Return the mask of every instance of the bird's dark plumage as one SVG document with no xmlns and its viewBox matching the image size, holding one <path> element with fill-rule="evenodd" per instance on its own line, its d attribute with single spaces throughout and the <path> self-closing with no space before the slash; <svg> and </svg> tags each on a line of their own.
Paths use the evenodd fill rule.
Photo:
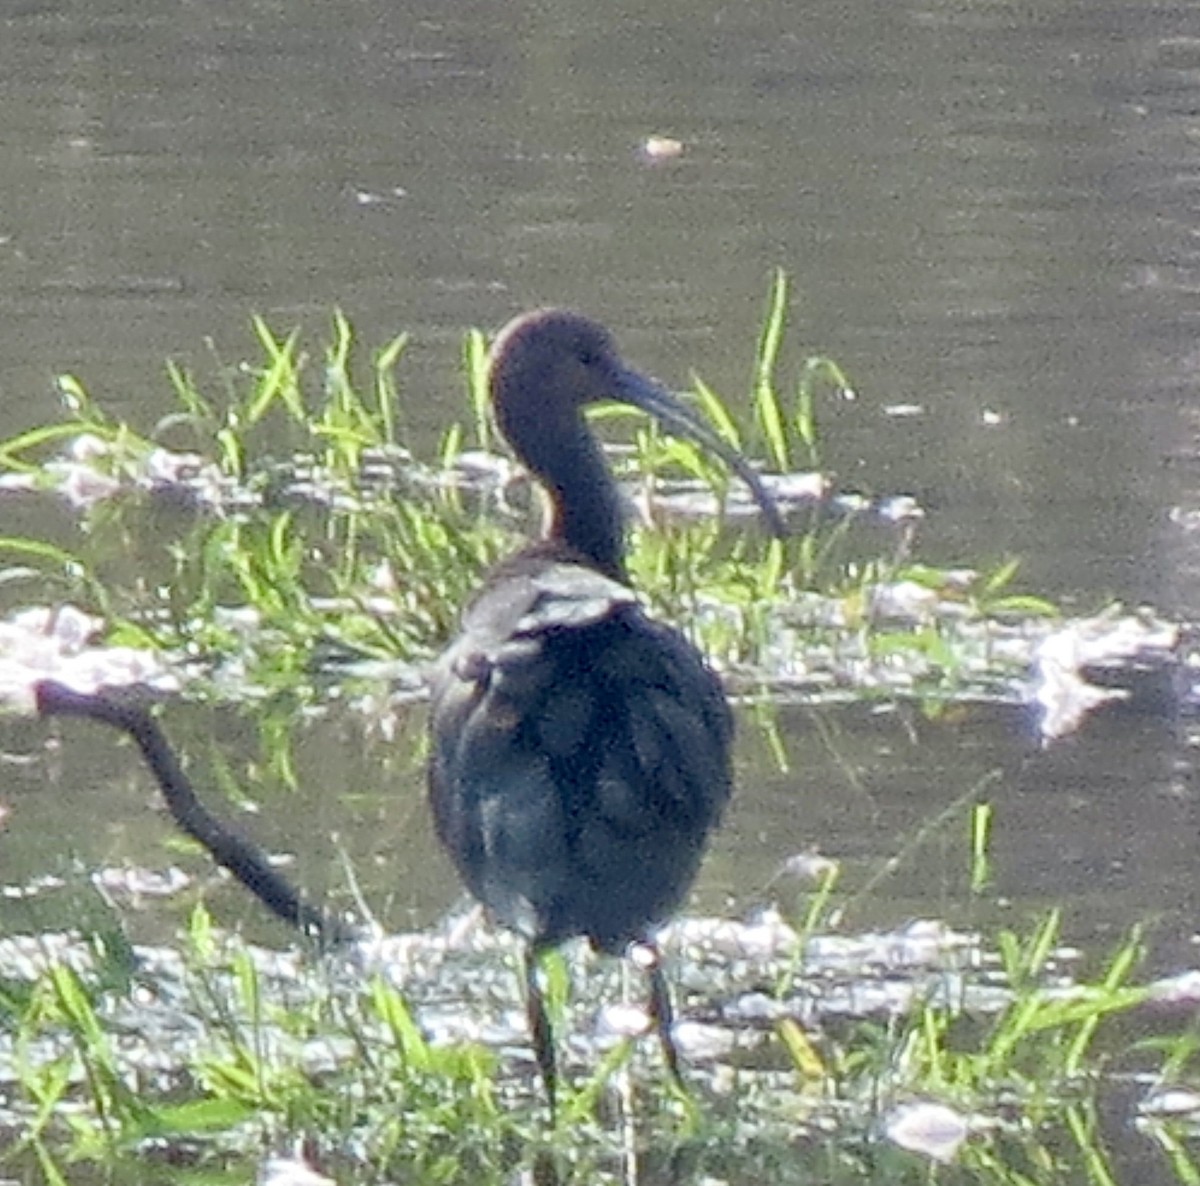
<svg viewBox="0 0 1200 1186">
<path fill-rule="evenodd" d="M 683 636 L 646 616 L 627 588 L 576 562 L 524 552 L 499 571 L 465 617 L 461 636 L 446 653 L 438 668 L 431 781 L 438 832 L 472 892 L 504 923 L 543 946 L 582 934 L 604 951 L 618 953 L 668 916 L 692 882 L 706 838 L 729 797 L 730 713 L 715 677 Z"/>
<path fill-rule="evenodd" d="M 530 1021 L 538 1060 L 553 1105 L 556 1066 L 533 966 L 538 950 L 581 935 L 605 952 L 618 953 L 650 936 L 685 896 L 731 791 L 732 718 L 718 679 L 682 633 L 647 616 L 626 584 L 620 499 L 598 444 L 582 418 L 583 405 L 606 398 L 636 404 L 721 455 L 749 482 L 774 529 L 782 531 L 775 508 L 747 464 L 658 386 L 621 362 L 608 331 L 575 313 L 547 309 L 518 318 L 499 334 L 490 356 L 488 382 L 496 420 L 504 435 L 547 492 L 550 513 L 545 537 L 493 569 L 434 672 L 429 785 L 437 832 L 470 890 L 496 918 L 529 940 Z M 669 1031 L 669 1000 L 655 964 L 652 1003 L 671 1069 L 677 1069 Z"/>
</svg>

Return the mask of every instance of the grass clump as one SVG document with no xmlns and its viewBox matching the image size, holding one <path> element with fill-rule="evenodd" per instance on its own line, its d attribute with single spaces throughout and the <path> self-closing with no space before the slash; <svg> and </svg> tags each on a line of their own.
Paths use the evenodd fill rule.
<svg viewBox="0 0 1200 1186">
<path fill-rule="evenodd" d="M 439 649 L 484 570 L 532 527 L 527 485 L 495 451 L 483 382 L 487 341 L 474 330 L 463 341 L 467 417 L 451 424 L 424 459 L 404 428 L 404 392 L 397 377 L 408 341 L 404 335 L 365 351 L 342 314 L 334 313 L 327 341 L 310 357 L 296 330 L 280 336 L 259 318 L 253 324 L 258 360 L 219 368 L 214 383 L 174 363 L 167 366 L 174 408 L 144 430 L 114 417 L 74 376 L 60 378 L 63 419 L 0 442 L 0 468 L 12 481 L 65 495 L 84 531 L 47 516 L 44 531 L 0 539 L 0 604 L 14 605 L 32 581 L 53 586 L 107 621 L 107 640 L 165 649 L 193 673 L 229 690 L 240 680 L 259 693 L 319 684 L 375 662 L 421 662 Z M 729 477 L 692 446 L 642 427 L 616 469 L 632 489 L 657 490 L 657 501 L 678 510 L 668 524 L 634 532 L 630 569 L 641 592 L 667 617 L 688 622 L 699 645 L 721 663 L 754 672 L 761 681 L 794 663 L 796 647 L 821 627 L 810 621 L 783 654 L 779 614 L 808 590 L 838 634 L 868 636 L 877 661 L 912 655 L 935 682 L 954 672 L 960 644 L 948 621 L 928 607 L 915 627 L 881 615 L 877 588 L 914 582 L 983 616 L 1049 608 L 1008 596 L 1011 568 L 954 585 L 946 572 L 910 563 L 911 523 L 890 532 L 889 556 L 857 555 L 851 527 L 872 505 L 833 498 L 818 471 L 801 502 L 789 501 L 795 534 L 783 544 L 721 529 Z M 822 462 L 817 407 L 850 388 L 842 371 L 827 358 L 805 360 L 791 398 L 781 397 L 776 381 L 787 306 L 787 285 L 780 275 L 773 287 L 755 358 L 748 425 L 704 382 L 695 382 L 696 398 L 718 430 L 736 445 L 766 450 L 771 468 L 785 475 Z"/>
<path fill-rule="evenodd" d="M 1133 931 L 1092 976 L 1073 974 L 1054 911 L 1023 932 L 1005 932 L 993 948 L 978 937 L 941 945 L 939 957 L 915 970 L 910 1003 L 883 1016 L 843 1014 L 818 945 L 779 984 L 786 1011 L 765 1042 L 752 1024 L 731 1022 L 741 1054 L 690 1070 L 693 1099 L 673 1098 L 647 1042 L 592 1053 L 572 1079 L 556 1129 L 548 1128 L 533 1070 L 507 1046 L 447 1035 L 442 1019 L 459 977 L 452 963 L 413 964 L 401 990 L 386 966 L 356 973 L 333 957 L 265 951 L 215 929 L 203 908 L 194 911 L 181 948 L 135 948 L 95 939 L 45 963 L 33 980 L 6 986 L 0 1060 L 10 1079 L 7 1166 L 36 1162 L 43 1181 L 68 1181 L 72 1164 L 102 1165 L 119 1182 L 123 1166 L 190 1163 L 195 1172 L 252 1175 L 264 1154 L 304 1149 L 338 1183 L 471 1180 L 498 1183 L 549 1165 L 560 1183 L 629 1181 L 630 1158 L 652 1177 L 672 1165 L 674 1181 L 735 1179 L 858 1182 L 868 1170 L 920 1181 L 941 1161 L 955 1181 L 990 1183 L 1088 1181 L 1108 1164 L 1096 1111 L 1111 1092 L 1128 1092 L 1120 1069 L 1146 1052 L 1129 1033 L 1150 995 L 1133 983 L 1142 937 Z M 1185 1031 L 1157 1042 L 1159 1073 L 1185 1084 L 1196 1044 Z M 736 1010 L 743 991 L 722 981 L 695 1017 Z M 1187 1137 L 1167 1127 L 1167 1164 L 1188 1165 Z M 845 909 L 845 897 L 828 884 L 821 899 L 831 913 Z M 794 1003 L 805 996 L 819 1003 L 802 1018 Z M 855 974 L 868 994 L 872 972 Z M 945 1128 L 962 1128 L 948 1149 Z"/>
</svg>

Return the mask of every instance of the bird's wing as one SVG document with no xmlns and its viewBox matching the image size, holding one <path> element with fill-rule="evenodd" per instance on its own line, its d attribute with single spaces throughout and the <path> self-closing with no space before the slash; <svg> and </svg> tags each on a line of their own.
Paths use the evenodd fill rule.
<svg viewBox="0 0 1200 1186">
<path fill-rule="evenodd" d="M 504 579 L 483 592 L 464 620 L 463 633 L 443 657 L 435 674 L 430 785 L 439 832 L 472 890 L 501 918 L 537 939 L 585 932 L 605 947 L 629 940 L 672 907 L 691 881 L 704 840 L 729 795 L 730 716 L 716 678 L 683 635 L 645 616 L 631 590 L 583 566 L 561 563 Z"/>
</svg>

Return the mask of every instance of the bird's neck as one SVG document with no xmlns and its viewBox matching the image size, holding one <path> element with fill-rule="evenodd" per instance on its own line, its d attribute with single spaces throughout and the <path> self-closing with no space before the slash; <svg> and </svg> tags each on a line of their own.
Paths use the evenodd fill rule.
<svg viewBox="0 0 1200 1186">
<path fill-rule="evenodd" d="M 618 491 L 600 446 L 579 417 L 568 434 L 554 434 L 555 446 L 544 454 L 535 446 L 527 450 L 525 457 L 545 487 L 550 502 L 546 534 L 548 539 L 561 542 L 585 557 L 600 573 L 625 583 L 623 514 Z"/>
</svg>

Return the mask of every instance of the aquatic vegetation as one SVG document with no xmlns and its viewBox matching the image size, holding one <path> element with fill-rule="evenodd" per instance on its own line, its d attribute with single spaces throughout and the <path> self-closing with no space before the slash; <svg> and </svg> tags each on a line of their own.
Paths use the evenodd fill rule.
<svg viewBox="0 0 1200 1186">
<path fill-rule="evenodd" d="M 692 1099 L 640 1085 L 659 1081 L 643 1064 L 654 1044 L 632 1039 L 616 1005 L 593 1012 L 612 987 L 613 972 L 576 947 L 566 954 L 588 969 L 555 1004 L 592 1035 L 570 1047 L 571 1085 L 554 1129 L 545 1128 L 529 1063 L 518 1056 L 522 1018 L 504 999 L 505 961 L 519 958 L 514 939 L 457 922 L 440 932 L 399 935 L 336 957 L 264 950 L 217 931 L 200 907 L 180 949 L 128 946 L 116 933 L 1 940 L 0 1077 L 8 1100 L 1 1126 L 11 1136 L 7 1166 L 35 1158 L 48 1181 L 63 1180 L 70 1162 L 126 1163 L 188 1160 L 210 1169 L 254 1166 L 264 1147 L 282 1156 L 302 1145 L 340 1183 L 469 1176 L 499 1183 L 541 1157 L 554 1160 L 563 1181 L 620 1181 L 628 1153 L 649 1164 L 668 1147 L 691 1166 L 688 1181 L 721 1174 L 727 1160 L 745 1173 L 787 1163 L 781 1181 L 805 1181 L 821 1167 L 839 1166 L 831 1180 L 853 1182 L 867 1164 L 887 1163 L 913 1177 L 929 1162 L 953 1164 L 967 1182 L 1041 1181 L 1104 1157 L 1094 1120 L 1097 1098 L 1124 1098 L 1128 1122 L 1154 1125 L 1167 1160 L 1183 1158 L 1200 1094 L 1185 1091 L 1196 1043 L 1185 1034 L 1158 1040 L 1158 1074 L 1130 1094 L 1130 1046 L 1119 1035 L 1154 1005 L 1156 988 L 1133 983 L 1141 942 L 1131 934 L 1093 974 L 1082 975 L 1079 955 L 1062 946 L 1054 912 L 1027 934 L 1003 934 L 994 948 L 980 936 L 921 921 L 890 933 L 801 935 L 784 918 L 681 920 L 663 936 L 683 970 L 693 1016 L 677 1032 L 695 1094 Z M 638 1135 L 634 1151 L 621 1147 L 626 1125 Z"/>
<path fill-rule="evenodd" d="M 0 538 L 0 614 L 44 599 L 47 588 L 106 622 L 101 642 L 159 649 L 180 673 L 218 695 L 259 695 L 305 687 L 315 700 L 322 685 L 381 669 L 418 683 L 417 668 L 441 647 L 479 574 L 508 547 L 531 513 L 528 482 L 496 449 L 482 389 L 483 336 L 473 331 L 464 340 L 467 418 L 450 425 L 424 459 L 404 428 L 403 337 L 365 351 L 342 314 L 334 314 L 329 339 L 311 356 L 295 332 L 279 336 L 260 319 L 253 324 L 260 357 L 200 377 L 172 363 L 167 369 L 174 409 L 143 427 L 115 419 L 77 377 L 60 378 L 63 418 L 0 443 L 0 501 L 53 499 L 38 517 L 45 534 Z M 921 509 L 909 500 L 841 492 L 821 472 L 820 406 L 853 393 L 843 372 L 828 358 L 807 359 L 787 399 L 776 382 L 788 294 L 781 276 L 773 287 L 755 364 L 748 425 L 702 380 L 693 385 L 700 410 L 731 444 L 768 457 L 764 482 L 790 518 L 791 538 L 772 545 L 758 531 L 725 532 L 721 521 L 753 512 L 742 489 L 694 447 L 641 423 L 630 447 L 612 455 L 626 494 L 653 528 L 633 531 L 630 577 L 663 616 L 687 622 L 699 645 L 747 688 L 883 687 L 892 695 L 953 693 L 980 683 L 992 694 L 1008 694 L 1030 659 L 990 640 L 1007 625 L 1053 614 L 1038 598 L 1011 594 L 1012 565 L 986 573 L 932 569 L 913 560 Z"/>
<path fill-rule="evenodd" d="M 576 1036 L 563 1053 L 567 1090 L 555 1129 L 543 1124 L 510 980 L 516 945 L 463 919 L 333 955 L 264 949 L 217 930 L 201 906 L 177 946 L 130 942 L 120 896 L 176 893 L 187 878 L 96 874 L 106 921 L 69 932 L 0 938 L 0 1125 L 5 1173 L 63 1183 L 85 1162 L 113 1181 L 144 1180 L 145 1166 L 266 1180 L 303 1166 L 341 1183 L 403 1180 L 509 1182 L 520 1175 L 563 1180 L 952 1181 L 1011 1184 L 1112 1181 L 1103 1126 L 1115 1114 L 1148 1135 L 1165 1181 L 1196 1182 L 1200 1106 L 1193 984 L 1138 981 L 1142 933 L 1133 928 L 1103 960 L 1068 948 L 1058 912 L 996 932 L 926 918 L 853 933 L 844 920 L 862 894 L 970 816 L 960 874 L 967 899 L 986 900 L 991 879 L 989 782 L 906 838 L 880 870 L 844 887 L 836 862 L 812 852 L 794 857 L 764 910 L 746 919 L 683 917 L 663 934 L 688 1003 L 676 1036 L 696 1098 L 664 1091 L 640 1012 L 618 1005 L 612 967 L 548 968 L 547 1002 L 556 1030 Z M 526 529 L 530 484 L 497 450 L 483 404 L 481 333 L 464 337 L 464 414 L 434 442 L 414 438 L 404 424 L 403 337 L 369 351 L 337 313 L 320 348 L 255 322 L 256 359 L 203 375 L 168 367 L 172 409 L 153 425 L 122 422 L 76 378 L 62 378 L 63 418 L 0 443 L 0 502 L 23 511 L 0 545 L 0 703 L 22 712 L 33 680 L 50 677 L 87 688 L 128 683 L 175 694 L 259 703 L 261 770 L 286 786 L 304 780 L 288 720 L 336 702 L 369 716 L 380 735 L 410 727 L 395 707 L 424 696 L 420 667 L 445 642 L 478 575 Z M 1048 601 L 1019 589 L 1014 562 L 946 569 L 920 560 L 921 508 L 908 498 L 843 490 L 823 471 L 822 408 L 854 393 L 831 359 L 804 360 L 785 395 L 779 373 L 788 291 L 779 277 L 768 300 L 746 413 L 697 379 L 693 397 L 720 433 L 768 467 L 764 479 L 796 530 L 785 543 L 727 525 L 751 512 L 735 482 L 696 451 L 640 422 L 611 455 L 631 503 L 653 528 L 633 531 L 631 578 L 658 611 L 681 624 L 755 706 L 768 745 L 781 701 L 914 700 L 931 714 L 966 700 L 1043 705 L 1045 737 L 1074 727 L 1093 703 L 1107 702 L 1129 669 L 1166 670 L 1177 634 L 1152 614 L 1113 611 L 1066 623 Z M 240 800 L 248 771 L 220 764 L 207 777 Z M 420 761 L 411 730 L 389 761 Z"/>
</svg>

